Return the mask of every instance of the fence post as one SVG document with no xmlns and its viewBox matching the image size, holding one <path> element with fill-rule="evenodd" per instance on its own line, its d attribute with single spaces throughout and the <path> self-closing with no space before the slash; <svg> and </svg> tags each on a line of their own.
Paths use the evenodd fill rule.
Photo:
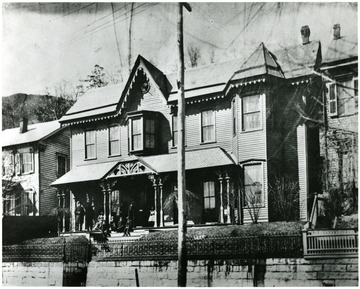
<svg viewBox="0 0 360 289">
<path fill-rule="evenodd" d="M 66 262 L 66 239 L 64 239 L 63 244 L 63 262 Z"/>
<path fill-rule="evenodd" d="M 303 248 L 303 254 L 306 255 L 308 254 L 307 241 L 307 232 L 306 230 L 302 230 Z"/>
</svg>

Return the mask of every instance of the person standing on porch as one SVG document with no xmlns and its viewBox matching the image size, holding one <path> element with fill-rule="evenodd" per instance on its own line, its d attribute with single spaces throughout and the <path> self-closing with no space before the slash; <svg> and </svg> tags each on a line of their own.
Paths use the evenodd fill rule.
<svg viewBox="0 0 360 289">
<path fill-rule="evenodd" d="M 95 215 L 93 207 L 90 202 L 88 202 L 85 208 L 85 227 L 87 231 L 92 231 L 94 223 L 94 215 Z"/>
<path fill-rule="evenodd" d="M 84 221 L 85 210 L 82 205 L 81 205 L 79 201 L 77 201 L 77 205 L 75 211 L 75 229 L 76 231 L 80 231 L 82 230 L 82 226 Z"/>
<path fill-rule="evenodd" d="M 148 219 L 149 227 L 153 227 L 155 223 L 155 211 L 153 207 L 151 207 L 150 214 Z"/>
</svg>

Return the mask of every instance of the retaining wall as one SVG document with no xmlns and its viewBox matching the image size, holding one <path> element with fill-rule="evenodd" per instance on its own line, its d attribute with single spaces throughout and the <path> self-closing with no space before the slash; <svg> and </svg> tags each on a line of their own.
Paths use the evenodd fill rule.
<svg viewBox="0 0 360 289">
<path fill-rule="evenodd" d="M 2 285 L 7 286 L 62 286 L 63 282 L 63 262 L 2 262 Z"/>
<path fill-rule="evenodd" d="M 188 260 L 187 287 L 207 287 L 264 286 L 268 287 L 279 286 L 358 286 L 358 258 L 336 258 L 306 260 L 302 258 L 279 258 L 275 259 L 237 260 Z M 173 260 L 169 261 L 93 261 L 88 264 L 86 286 L 124 286 L 129 287 L 136 286 L 135 270 L 137 268 L 140 286 L 163 287 L 177 287 L 177 262 Z M 63 262 L 2 262 L 2 284 L 10 286 L 63 286 Z"/>
</svg>

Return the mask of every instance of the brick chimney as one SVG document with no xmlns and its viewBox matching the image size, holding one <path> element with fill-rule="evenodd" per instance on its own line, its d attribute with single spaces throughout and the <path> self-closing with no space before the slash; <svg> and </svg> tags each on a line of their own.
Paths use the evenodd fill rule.
<svg viewBox="0 0 360 289">
<path fill-rule="evenodd" d="M 22 117 L 22 119 L 20 121 L 20 133 L 24 133 L 27 132 L 28 128 L 28 119 L 26 117 Z"/>
<path fill-rule="evenodd" d="M 335 24 L 333 27 L 333 39 L 339 39 L 341 38 L 340 29 L 341 31 L 340 27 L 340 24 Z"/>
<path fill-rule="evenodd" d="M 310 43 L 309 36 L 310 38 L 310 27 L 309 29 L 308 25 L 304 25 L 306 26 L 302 26 L 300 31 L 301 33 L 302 40 L 302 44 L 305 45 L 309 43 Z"/>
</svg>

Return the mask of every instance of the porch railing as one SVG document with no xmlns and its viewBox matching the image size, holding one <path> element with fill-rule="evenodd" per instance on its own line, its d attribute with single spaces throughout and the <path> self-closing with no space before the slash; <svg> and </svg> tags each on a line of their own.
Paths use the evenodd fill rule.
<svg viewBox="0 0 360 289">
<path fill-rule="evenodd" d="M 354 256 L 354 257 L 358 256 L 358 235 L 356 230 L 354 229 L 343 230 L 339 229 L 333 229 L 331 230 L 313 230 L 303 231 L 303 235 L 304 257 L 308 258 L 341 257 L 346 256 L 350 257 Z"/>
<path fill-rule="evenodd" d="M 233 237 L 216 237 L 197 239 L 190 238 L 186 240 L 187 246 L 187 254 L 189 259 L 233 258 L 246 257 L 252 258 L 257 256 L 266 257 L 284 257 L 282 256 L 295 257 L 302 256 L 302 245 L 301 234 L 297 235 L 273 235 L 255 236 Z M 93 258 L 98 259 L 131 260 L 144 259 L 177 259 L 177 239 L 151 240 L 138 240 L 118 241 L 93 244 Z"/>
</svg>

